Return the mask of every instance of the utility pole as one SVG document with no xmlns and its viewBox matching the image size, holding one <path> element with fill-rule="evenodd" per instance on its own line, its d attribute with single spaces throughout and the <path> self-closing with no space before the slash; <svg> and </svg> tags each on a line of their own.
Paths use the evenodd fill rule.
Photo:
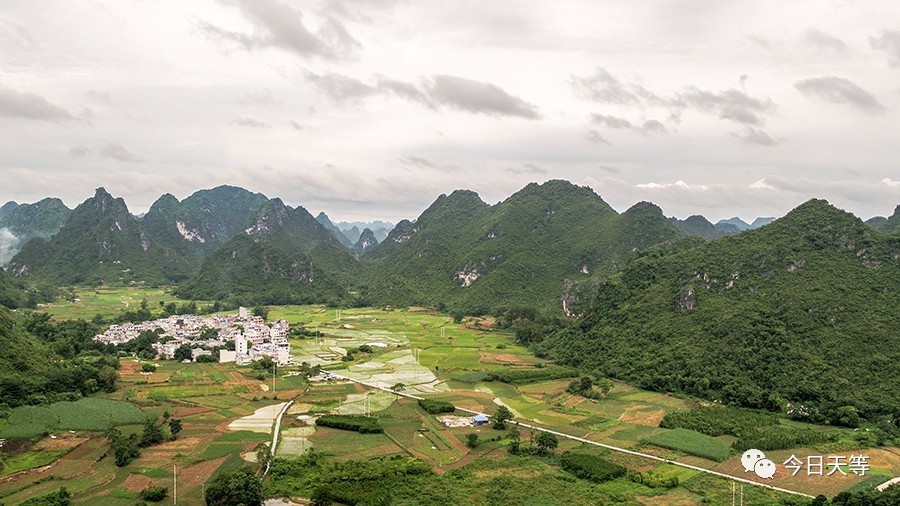
<svg viewBox="0 0 900 506">
<path fill-rule="evenodd" d="M 177 504 L 177 465 L 173 463 L 173 504 Z"/>
<path fill-rule="evenodd" d="M 277 362 L 276 362 L 274 363 L 273 364 L 273 373 L 272 384 L 273 394 L 277 393 L 276 392 L 276 372 Z"/>
</svg>

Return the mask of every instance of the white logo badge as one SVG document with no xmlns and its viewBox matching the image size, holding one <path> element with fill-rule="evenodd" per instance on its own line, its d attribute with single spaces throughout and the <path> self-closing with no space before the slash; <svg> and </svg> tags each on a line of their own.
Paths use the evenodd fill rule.
<svg viewBox="0 0 900 506">
<path fill-rule="evenodd" d="M 745 472 L 753 472 L 757 461 L 761 460 L 766 458 L 763 452 L 759 450 L 755 449 L 749 449 L 743 453 L 741 458 L 741 462 L 744 468 Z"/>
</svg>

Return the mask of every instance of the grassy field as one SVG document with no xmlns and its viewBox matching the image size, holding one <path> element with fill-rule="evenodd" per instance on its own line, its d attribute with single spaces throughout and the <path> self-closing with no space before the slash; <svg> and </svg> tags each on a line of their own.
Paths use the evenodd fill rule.
<svg viewBox="0 0 900 506">
<path fill-rule="evenodd" d="M 721 462 L 729 458 L 732 453 L 731 449 L 718 439 L 687 429 L 673 429 L 657 433 L 643 439 L 642 442 L 669 449 Z"/>
<path fill-rule="evenodd" d="M 73 402 L 60 402 L 44 406 L 23 406 L 14 409 L 0 427 L 0 438 L 32 438 L 49 432 L 71 430 L 102 431 L 114 426 L 143 423 L 147 415 L 131 403 L 94 398 L 86 398 Z"/>
<path fill-rule="evenodd" d="M 59 319 L 90 319 L 99 314 L 105 318 L 115 317 L 125 311 L 138 309 L 143 300 L 147 300 L 149 309 L 156 310 L 160 307 L 160 303 L 176 302 L 180 304 L 191 301 L 179 299 L 169 293 L 167 288 L 129 287 L 101 287 L 97 288 L 74 288 L 74 296 L 61 297 L 51 303 L 41 305 L 38 310 L 46 312 Z M 208 301 L 194 301 L 200 304 L 208 304 Z"/>
</svg>

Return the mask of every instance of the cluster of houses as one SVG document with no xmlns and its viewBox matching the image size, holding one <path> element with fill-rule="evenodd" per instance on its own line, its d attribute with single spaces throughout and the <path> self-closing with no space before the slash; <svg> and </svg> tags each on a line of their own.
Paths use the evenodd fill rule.
<svg viewBox="0 0 900 506">
<path fill-rule="evenodd" d="M 220 348 L 225 346 L 228 341 L 235 341 L 235 351 L 219 349 L 219 362 L 234 362 L 240 365 L 246 365 L 253 361 L 268 356 L 279 365 L 288 365 L 291 361 L 288 323 L 285 319 L 278 320 L 270 326 L 266 324 L 263 318 L 252 315 L 248 309 L 241 307 L 236 315 L 199 316 L 191 315 L 179 315 L 146 322 L 112 325 L 105 333 L 95 336 L 95 340 L 108 344 L 119 345 L 135 339 L 144 331 L 157 331 L 167 341 L 151 345 L 161 358 L 174 359 L 175 351 L 186 344 L 192 348 L 192 361 L 203 355 L 210 355 L 214 352 L 204 348 Z M 210 335 L 209 329 L 217 331 L 215 336 Z"/>
</svg>

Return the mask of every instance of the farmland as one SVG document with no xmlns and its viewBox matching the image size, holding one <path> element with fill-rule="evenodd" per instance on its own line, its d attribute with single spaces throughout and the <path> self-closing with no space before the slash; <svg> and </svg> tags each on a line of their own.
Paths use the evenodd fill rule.
<svg viewBox="0 0 900 506">
<path fill-rule="evenodd" d="M 136 363 L 124 358 L 117 391 L 102 398 L 13 410 L 0 429 L 35 439 L 45 432 L 58 435 L 5 457 L 0 501 L 14 503 L 66 486 L 76 503 L 119 504 L 137 500 L 137 492 L 149 486 L 171 486 L 174 465 L 178 466 L 179 500 L 200 502 L 201 485 L 217 472 L 254 463 L 257 444 L 270 441 L 273 421 L 283 402 L 294 401 L 283 420 L 276 457 L 283 462 L 304 462 L 311 454 L 322 460 L 302 479 L 273 477 L 266 482 L 267 492 L 303 497 L 314 483 L 341 462 L 353 469 L 360 460 L 373 459 L 376 475 L 381 462 L 389 468 L 396 459 L 418 458 L 432 471 L 395 485 L 400 498 L 414 481 L 427 497 L 451 499 L 458 504 L 476 504 L 479 498 L 537 504 L 595 504 L 599 502 L 720 503 L 731 497 L 729 481 L 694 471 L 561 439 L 554 455 L 508 455 L 509 433 L 489 426 L 448 428 L 414 401 L 345 381 L 309 381 L 292 367 L 279 368 L 273 392 L 271 377 L 261 382 L 250 369 L 228 364 L 186 364 L 160 360 L 156 372 L 142 373 Z M 736 438 L 726 435 L 713 438 L 691 431 L 658 427 L 665 414 L 686 411 L 697 403 L 616 382 L 605 397 L 595 400 L 566 392 L 570 377 L 514 385 L 491 378 L 524 377 L 556 367 L 535 357 L 487 319 L 468 319 L 456 324 L 447 315 L 419 309 L 345 309 L 340 312 L 316 306 L 272 306 L 269 318 L 287 318 L 298 331 L 291 340 L 295 359 L 344 376 L 390 388 L 400 385 L 407 392 L 489 414 L 504 404 L 522 421 L 588 439 L 746 478 L 737 453 L 728 447 Z M 139 431 L 145 417 L 160 417 L 165 411 L 182 420 L 184 429 L 175 440 L 144 449 L 137 461 L 118 469 L 108 455 L 109 445 L 99 432 L 114 424 L 126 433 Z M 656 478 L 679 478 L 675 488 L 658 488 L 620 478 L 593 485 L 562 470 L 559 455 L 572 449 Z M 780 464 L 793 453 L 809 455 L 819 451 L 864 451 L 872 457 L 872 471 L 885 477 L 900 474 L 900 459 L 893 449 L 857 449 L 845 429 L 820 428 L 843 438 L 842 447 L 800 448 L 766 453 Z M 852 475 L 824 483 L 814 477 L 781 475 L 771 481 L 774 485 L 814 493 L 826 486 L 830 495 L 868 480 Z M 361 433 L 316 425 L 316 418 L 329 413 L 373 417 L 383 432 Z M 778 493 L 747 486 L 746 497 L 753 504 L 777 504 Z M 533 435 L 523 429 L 521 446 L 533 448 Z M 479 435 L 475 449 L 464 444 L 470 433 Z M 533 491 L 535 480 L 548 484 L 546 490 Z"/>
<path fill-rule="evenodd" d="M 57 299 L 50 303 L 40 305 L 39 310 L 50 314 L 56 319 L 90 319 L 97 315 L 107 318 L 114 317 L 126 311 L 140 309 L 141 302 L 146 299 L 148 308 L 157 309 L 161 303 L 176 302 L 181 303 L 188 302 L 171 295 L 166 288 L 132 287 L 100 287 L 96 288 L 74 288 L 71 293 Z M 202 304 L 204 301 L 195 301 Z"/>
</svg>

